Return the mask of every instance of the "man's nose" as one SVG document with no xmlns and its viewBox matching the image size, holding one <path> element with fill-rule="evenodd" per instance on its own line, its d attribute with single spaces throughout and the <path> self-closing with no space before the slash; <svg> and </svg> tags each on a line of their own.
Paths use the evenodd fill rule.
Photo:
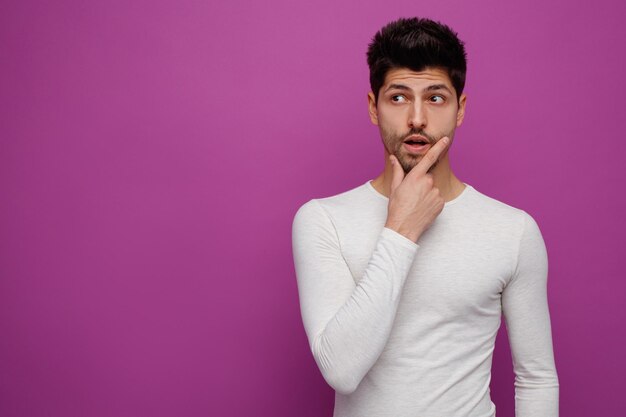
<svg viewBox="0 0 626 417">
<path fill-rule="evenodd" d="M 409 127 L 416 129 L 421 129 L 426 127 L 427 120 L 425 111 L 424 106 L 420 103 L 414 103 L 411 107 L 409 114 L 408 121 Z"/>
</svg>

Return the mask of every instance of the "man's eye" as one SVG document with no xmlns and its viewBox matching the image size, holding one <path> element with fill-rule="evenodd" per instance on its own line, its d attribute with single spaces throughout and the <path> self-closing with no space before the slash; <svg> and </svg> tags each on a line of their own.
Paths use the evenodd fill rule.
<svg viewBox="0 0 626 417">
<path fill-rule="evenodd" d="M 430 97 L 431 102 L 438 103 L 443 103 L 445 100 L 443 96 L 437 95 L 435 95 Z"/>
<path fill-rule="evenodd" d="M 406 102 L 406 98 L 402 95 L 395 95 L 391 96 L 391 98 L 392 101 L 397 103 Z"/>
</svg>

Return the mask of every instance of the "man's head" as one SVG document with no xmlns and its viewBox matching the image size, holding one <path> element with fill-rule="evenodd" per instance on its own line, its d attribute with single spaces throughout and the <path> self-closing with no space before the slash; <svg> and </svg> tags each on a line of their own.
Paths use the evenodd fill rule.
<svg viewBox="0 0 626 417">
<path fill-rule="evenodd" d="M 415 71 L 421 71 L 428 67 L 441 69 L 446 72 L 459 99 L 464 89 L 466 73 L 466 54 L 463 42 L 459 40 L 456 33 L 446 25 L 424 18 L 401 18 L 389 23 L 376 33 L 368 48 L 367 55 L 367 61 L 370 73 L 370 85 L 376 99 L 383 84 L 388 71 L 395 68 L 405 68 Z"/>
<path fill-rule="evenodd" d="M 374 37 L 367 54 L 372 91 L 368 95 L 370 117 L 373 123 L 379 126 L 386 152 L 395 155 L 406 173 L 411 170 L 434 144 L 444 136 L 449 136 L 452 145 L 455 130 L 463 121 L 466 97 L 462 92 L 464 87 L 466 70 L 466 56 L 463 44 L 452 30 L 445 25 L 426 19 L 413 18 L 394 21 L 382 28 Z M 425 142 L 424 147 L 413 143 L 421 140 Z M 447 159 L 447 150 L 439 160 Z"/>
</svg>

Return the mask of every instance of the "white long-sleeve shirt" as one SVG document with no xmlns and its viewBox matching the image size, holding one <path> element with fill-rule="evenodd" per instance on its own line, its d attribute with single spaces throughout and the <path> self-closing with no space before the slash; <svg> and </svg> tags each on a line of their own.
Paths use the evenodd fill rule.
<svg viewBox="0 0 626 417">
<path fill-rule="evenodd" d="M 302 318 L 313 356 L 324 378 L 336 391 L 334 417 L 495 417 L 495 409 L 489 390 L 494 342 L 504 314 L 514 364 L 516 417 L 558 417 L 559 384 L 554 361 L 546 286 L 548 265 L 546 248 L 536 221 L 526 212 L 486 196 L 467 184 L 459 196 L 445 204 L 444 209 L 416 243 L 386 227 L 388 199 L 376 191 L 369 182 L 335 196 L 311 200 L 300 207 L 293 221 L 293 250 Z"/>
</svg>

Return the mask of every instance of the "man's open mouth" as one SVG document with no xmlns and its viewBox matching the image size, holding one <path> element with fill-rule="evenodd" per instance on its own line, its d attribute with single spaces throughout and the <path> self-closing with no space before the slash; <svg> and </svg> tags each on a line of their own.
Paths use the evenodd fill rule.
<svg viewBox="0 0 626 417">
<path fill-rule="evenodd" d="M 405 143 L 413 145 L 421 145 L 428 144 L 429 142 L 425 140 L 409 140 L 405 141 Z"/>
<path fill-rule="evenodd" d="M 410 145 L 421 145 L 430 144 L 430 142 L 426 139 L 420 136 L 412 136 L 404 141 L 404 143 L 406 143 Z"/>
</svg>

